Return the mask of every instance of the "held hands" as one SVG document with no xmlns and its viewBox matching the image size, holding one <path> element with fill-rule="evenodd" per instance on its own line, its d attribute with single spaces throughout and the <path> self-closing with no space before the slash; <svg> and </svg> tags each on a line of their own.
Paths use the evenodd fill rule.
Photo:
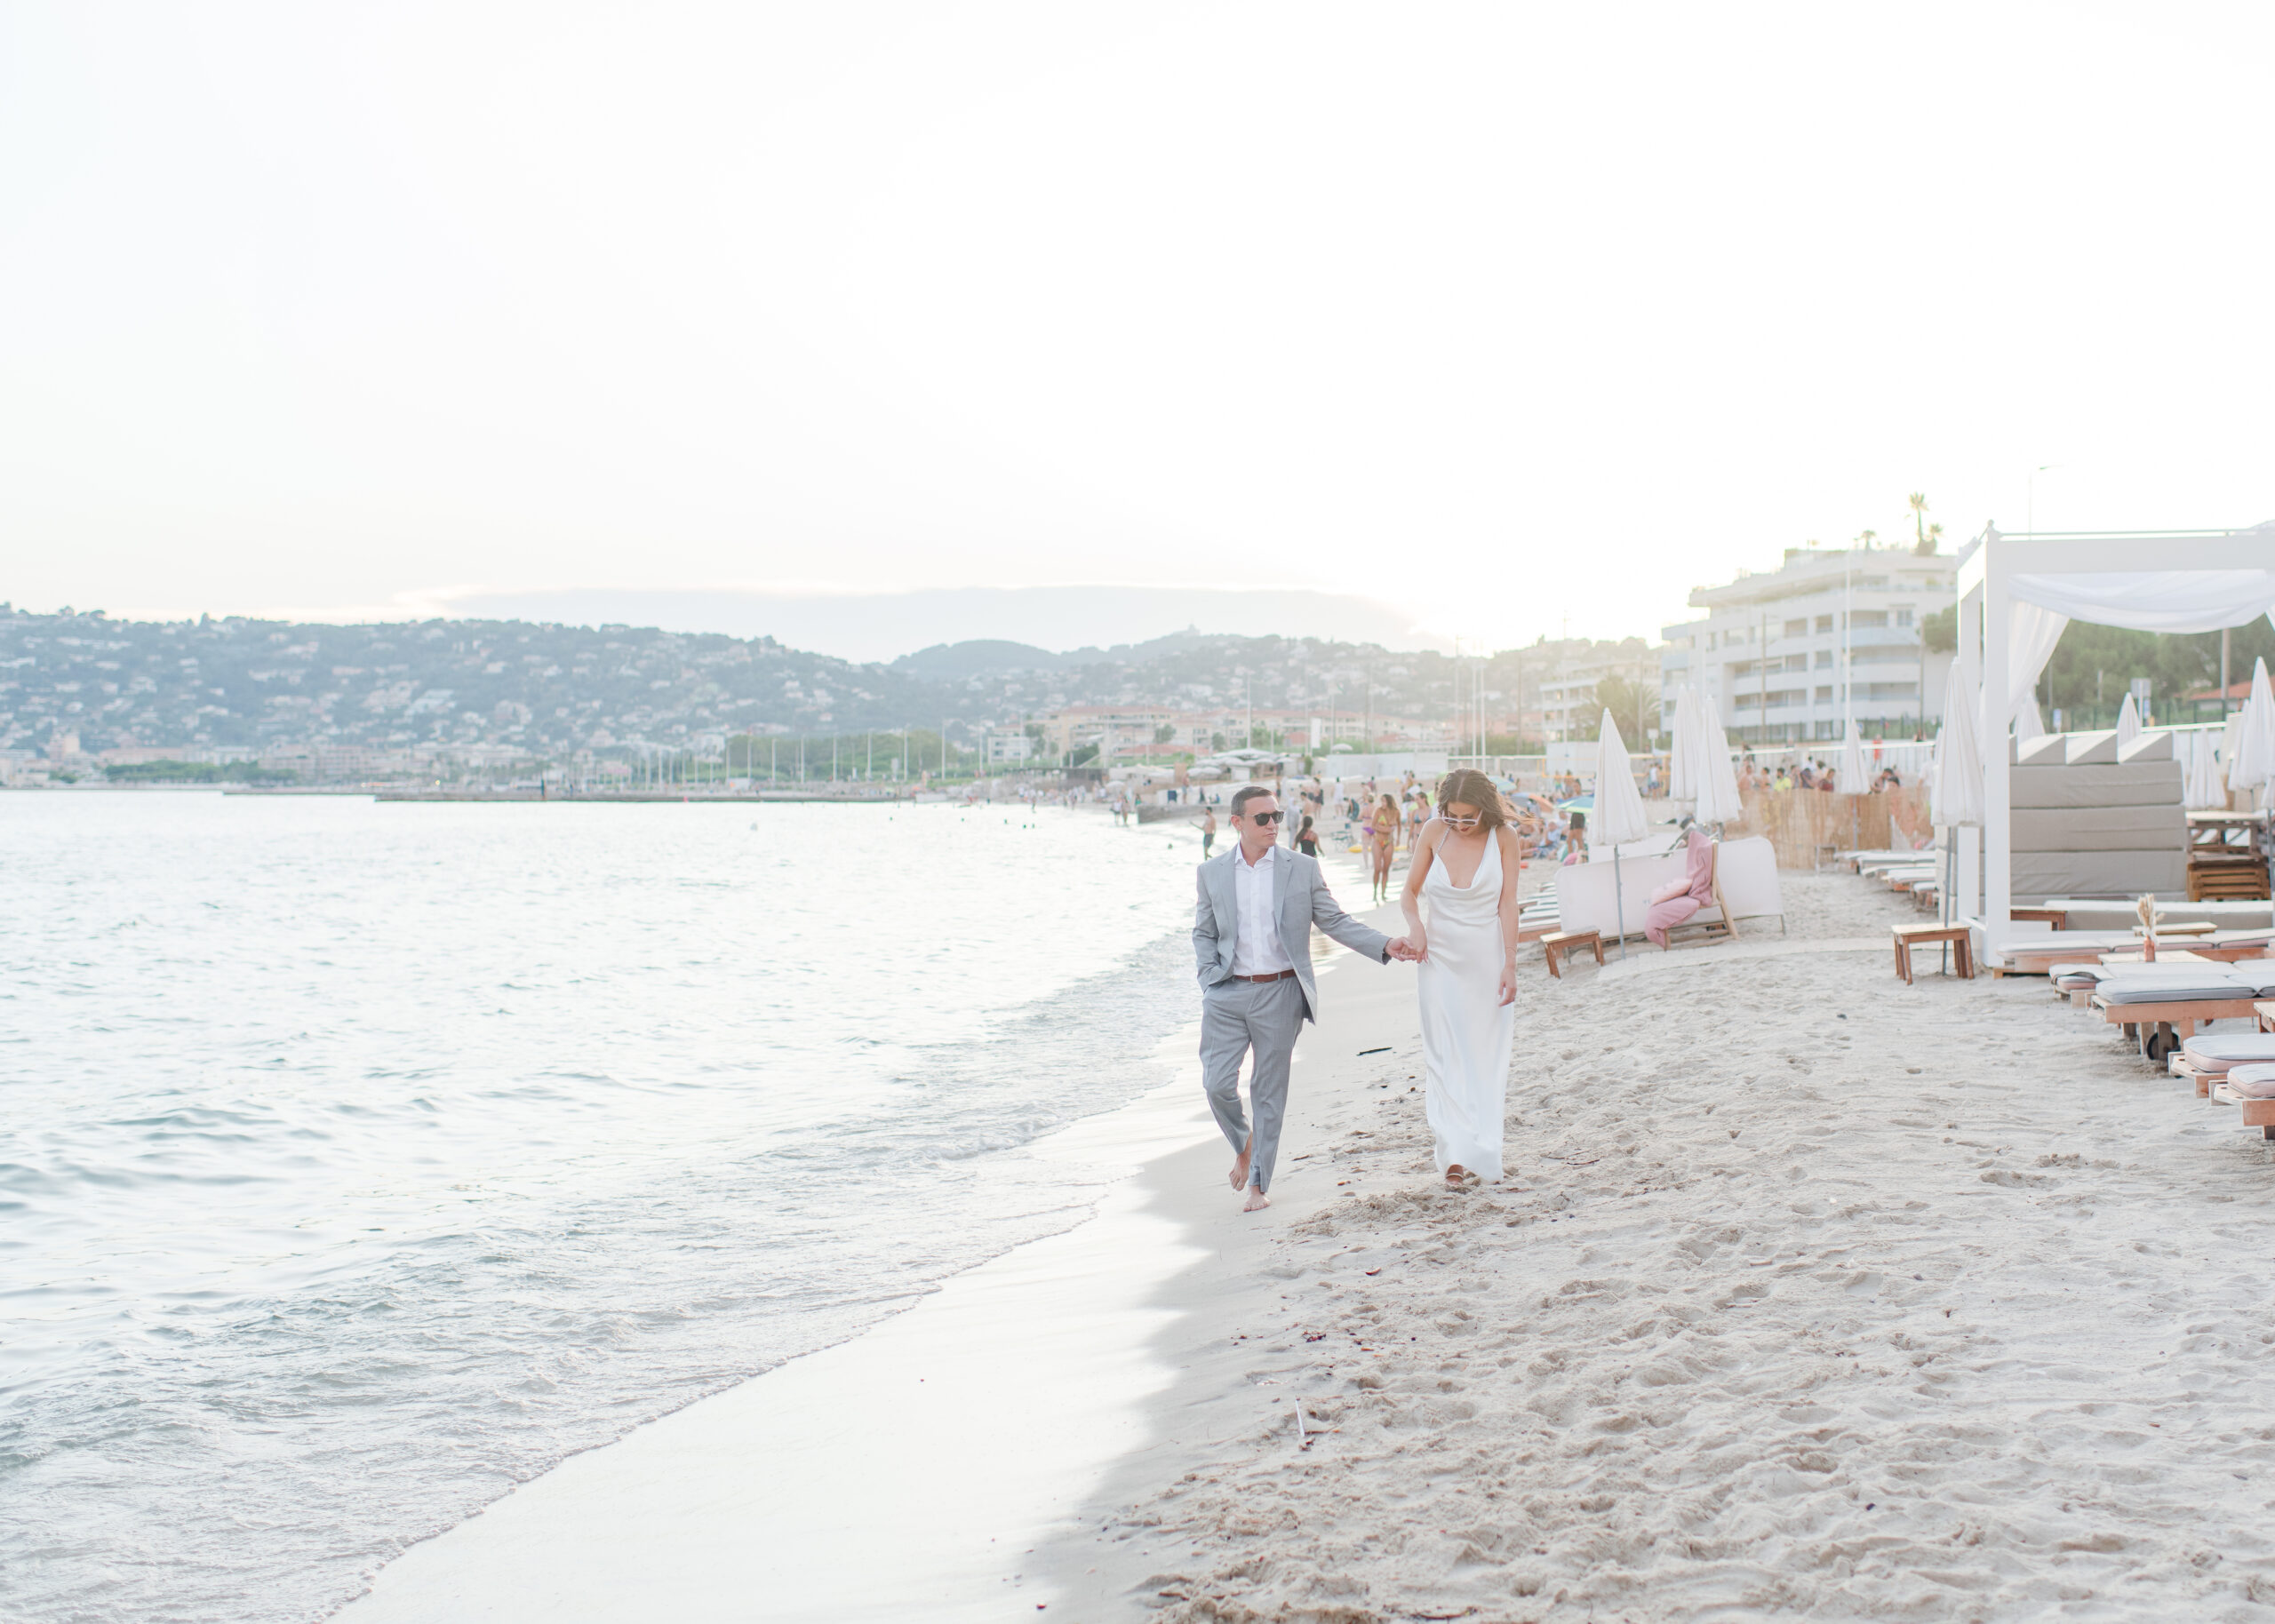
<svg viewBox="0 0 2275 1624">
<path fill-rule="evenodd" d="M 1392 939 L 1387 945 L 1386 951 L 1390 958 L 1400 961 L 1418 963 L 1426 959 L 1426 937 L 1418 930 L 1412 937 L 1400 937 Z"/>
</svg>

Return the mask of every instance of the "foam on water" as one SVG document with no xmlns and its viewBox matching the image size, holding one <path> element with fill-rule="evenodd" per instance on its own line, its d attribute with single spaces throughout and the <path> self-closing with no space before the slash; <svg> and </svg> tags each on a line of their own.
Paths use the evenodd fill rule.
<svg viewBox="0 0 2275 1624">
<path fill-rule="evenodd" d="M 48 793 L 0 799 L 0 1612 L 29 1620 L 277 1620 L 316 1617 L 355 1592 L 375 1564 L 563 1458 L 759 1370 L 854 1333 L 954 1270 L 1078 1220 L 1095 1193 L 1005 1150 L 1156 1085 L 1155 1042 L 1195 1009 L 1184 943 L 1197 843 L 1186 831 L 1115 830 L 1096 815 L 946 807 L 380 805 L 363 800 Z"/>
</svg>

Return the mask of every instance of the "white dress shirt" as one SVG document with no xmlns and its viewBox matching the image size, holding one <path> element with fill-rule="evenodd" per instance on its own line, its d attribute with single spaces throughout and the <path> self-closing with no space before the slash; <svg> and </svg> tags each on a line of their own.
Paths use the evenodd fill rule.
<svg viewBox="0 0 2275 1624">
<path fill-rule="evenodd" d="M 1233 973 L 1239 975 L 1269 975 L 1294 968 L 1278 929 L 1274 905 L 1274 869 L 1289 857 L 1276 845 L 1266 848 L 1259 860 L 1251 866 L 1243 850 L 1236 847 L 1232 856 L 1238 915 Z"/>
</svg>

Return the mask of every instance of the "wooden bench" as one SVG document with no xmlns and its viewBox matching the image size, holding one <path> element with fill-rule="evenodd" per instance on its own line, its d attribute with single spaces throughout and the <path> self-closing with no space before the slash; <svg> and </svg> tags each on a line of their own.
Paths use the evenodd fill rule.
<svg viewBox="0 0 2275 1624">
<path fill-rule="evenodd" d="M 1954 971 L 1960 978 L 1974 978 L 1970 927 L 1962 925 L 1919 924 L 1892 926 L 1893 940 L 1896 973 L 1908 985 L 1913 982 L 1912 954 L 1915 948 L 1928 944 L 1951 943 L 1954 951 Z"/>
<path fill-rule="evenodd" d="M 1561 978 L 1560 955 L 1592 949 L 1598 965 L 1604 965 L 1605 956 L 1600 932 L 1596 930 L 1552 933 L 1540 938 L 1548 967 L 1553 977 Z"/>
</svg>

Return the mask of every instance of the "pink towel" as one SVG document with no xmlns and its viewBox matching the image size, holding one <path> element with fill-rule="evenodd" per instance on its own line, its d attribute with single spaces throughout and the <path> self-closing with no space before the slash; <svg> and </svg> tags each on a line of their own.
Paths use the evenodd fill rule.
<svg viewBox="0 0 2275 1624">
<path fill-rule="evenodd" d="M 1687 872 L 1685 879 L 1664 885 L 1654 893 L 1644 927 L 1647 938 L 1664 949 L 1670 929 L 1691 918 L 1712 899 L 1713 846 L 1704 832 L 1694 827 L 1688 833 L 1686 847 Z"/>
</svg>

